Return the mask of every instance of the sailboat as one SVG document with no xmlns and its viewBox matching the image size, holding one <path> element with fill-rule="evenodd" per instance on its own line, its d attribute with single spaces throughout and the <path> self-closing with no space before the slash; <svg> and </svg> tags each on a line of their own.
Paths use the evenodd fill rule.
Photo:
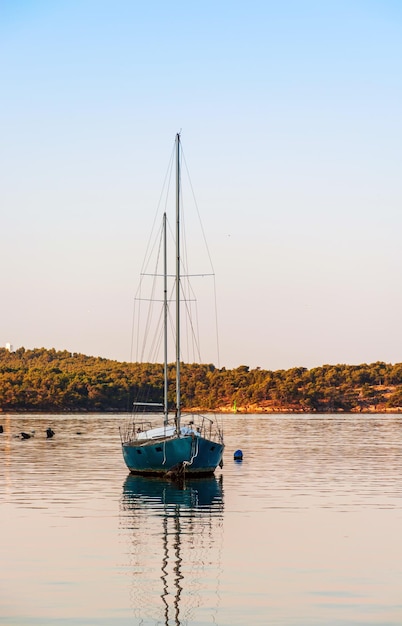
<svg viewBox="0 0 402 626">
<path fill-rule="evenodd" d="M 164 381 L 163 402 L 135 402 L 133 415 L 129 425 L 121 436 L 121 442 L 124 461 L 132 474 L 148 476 L 156 475 L 168 477 L 177 477 L 188 475 L 199 477 L 213 474 L 218 466 L 222 466 L 222 459 L 224 448 L 223 431 L 217 420 L 208 416 L 192 413 L 188 416 L 182 415 L 181 396 L 181 355 L 180 332 L 182 291 L 180 234 L 181 228 L 181 145 L 180 134 L 176 134 L 175 143 L 176 185 L 175 238 L 175 351 L 176 361 L 174 370 L 176 378 L 174 410 L 169 412 L 168 391 L 169 382 L 168 375 L 168 312 L 169 304 L 167 284 L 168 280 L 167 263 L 167 216 L 163 213 L 163 333 L 164 355 Z M 163 413 L 163 423 L 156 427 L 144 418 L 145 413 L 159 410 Z"/>
</svg>

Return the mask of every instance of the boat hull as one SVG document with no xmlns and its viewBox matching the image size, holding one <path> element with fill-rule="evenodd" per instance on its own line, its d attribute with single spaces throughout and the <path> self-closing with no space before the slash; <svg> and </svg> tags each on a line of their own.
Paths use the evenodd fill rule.
<svg viewBox="0 0 402 626">
<path fill-rule="evenodd" d="M 131 473 L 141 475 L 163 475 L 180 470 L 192 475 L 203 476 L 213 474 L 216 468 L 222 461 L 224 445 L 201 437 L 184 436 L 186 437 L 174 437 L 145 443 L 142 441 L 126 442 L 122 444 L 123 457 L 126 464 Z"/>
</svg>

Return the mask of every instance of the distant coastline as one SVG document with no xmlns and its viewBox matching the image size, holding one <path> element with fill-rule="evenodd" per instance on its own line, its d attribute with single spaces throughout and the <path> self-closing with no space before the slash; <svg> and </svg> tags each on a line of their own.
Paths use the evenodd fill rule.
<svg viewBox="0 0 402 626">
<path fill-rule="evenodd" d="M 182 414 L 190 414 L 201 413 L 206 414 L 211 413 L 237 416 L 248 415 L 304 415 L 308 414 L 321 415 L 331 415 L 336 414 L 343 415 L 370 414 L 387 414 L 391 415 L 396 414 L 402 414 L 402 407 L 396 407 L 390 408 L 385 406 L 367 407 L 360 409 L 353 409 L 346 411 L 341 409 L 327 410 L 306 410 L 290 408 L 283 408 L 268 407 L 252 405 L 252 406 L 239 407 L 234 412 L 233 407 L 225 406 L 217 407 L 216 409 L 197 407 L 188 408 L 182 407 Z M 30 414 L 34 413 L 40 415 L 89 414 L 97 414 L 101 415 L 114 414 L 126 414 L 131 412 L 113 408 L 93 410 L 83 409 L 70 409 L 66 408 L 55 411 L 37 408 L 33 410 L 29 408 L 11 409 L 4 409 L 0 406 L 0 415 L 16 415 L 25 413 Z"/>
<path fill-rule="evenodd" d="M 311 369 L 300 367 L 285 370 L 271 371 L 242 365 L 234 369 L 218 368 L 211 364 L 182 364 L 181 371 L 182 392 L 181 396 L 183 412 L 212 412 L 230 414 L 337 414 L 379 413 L 402 414 L 402 363 L 392 364 L 377 362 L 372 364 L 350 365 L 325 365 Z M 14 351 L 2 348 L 0 352 L 0 413 L 46 413 L 51 414 L 74 413 L 130 413 L 134 398 L 140 393 L 146 394 L 148 402 L 160 404 L 163 397 L 164 378 L 162 364 L 117 362 L 103 358 L 43 348 L 28 350 L 21 348 Z M 169 400 L 172 411 L 174 406 L 175 389 L 174 376 L 175 364 L 169 364 L 169 371 Z"/>
<path fill-rule="evenodd" d="M 278 408 L 255 406 L 250 406 L 248 407 L 238 407 L 235 413 L 231 407 L 220 407 L 213 412 L 217 413 L 239 415 L 257 414 L 260 415 L 265 414 L 269 415 L 304 414 L 315 414 L 319 415 L 338 414 L 392 414 L 402 413 L 402 407 L 395 407 L 391 408 L 383 407 L 367 407 L 363 409 L 358 409 L 345 411 L 341 409 L 335 410 L 323 410 L 317 411 L 287 408 Z M 208 412 L 207 410 L 199 409 L 191 409 L 187 412 Z"/>
</svg>

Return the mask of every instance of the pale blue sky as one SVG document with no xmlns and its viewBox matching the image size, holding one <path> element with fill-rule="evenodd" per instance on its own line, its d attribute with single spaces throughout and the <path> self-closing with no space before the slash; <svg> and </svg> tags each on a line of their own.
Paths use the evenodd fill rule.
<svg viewBox="0 0 402 626">
<path fill-rule="evenodd" d="M 0 0 L 1 139 L 0 144 L 1 280 L 0 345 L 57 348 L 128 361 L 130 354 L 132 299 L 147 237 L 159 196 L 175 133 L 182 128 L 182 139 L 217 276 L 220 329 L 220 366 L 235 367 L 242 364 L 269 369 L 319 366 L 325 363 L 402 362 L 402 248 L 400 244 L 402 227 L 402 3 L 390 0 L 206 1 L 201 3 L 121 0 Z M 215 357 L 207 351 L 204 361 L 217 363 Z"/>
</svg>

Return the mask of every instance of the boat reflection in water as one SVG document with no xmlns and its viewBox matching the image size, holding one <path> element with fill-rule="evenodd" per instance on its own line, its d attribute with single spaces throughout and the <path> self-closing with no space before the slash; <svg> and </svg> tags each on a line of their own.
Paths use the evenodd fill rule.
<svg viewBox="0 0 402 626">
<path fill-rule="evenodd" d="M 187 480 L 180 484 L 156 478 L 128 475 L 123 487 L 122 512 L 122 522 L 124 533 L 129 541 L 130 573 L 132 577 L 132 603 L 135 615 L 141 625 L 153 624 L 180 625 L 203 623 L 214 623 L 219 603 L 219 582 L 223 527 L 223 493 L 222 480 L 214 477 Z"/>
</svg>

